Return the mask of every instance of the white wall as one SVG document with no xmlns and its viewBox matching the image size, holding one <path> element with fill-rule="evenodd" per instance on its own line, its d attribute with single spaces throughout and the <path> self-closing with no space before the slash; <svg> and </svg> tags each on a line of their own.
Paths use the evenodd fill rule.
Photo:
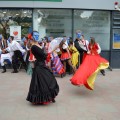
<svg viewBox="0 0 120 120">
<path fill-rule="evenodd" d="M 118 1 L 120 5 L 120 0 L 62 0 L 62 2 L 52 2 L 36 1 L 25 1 L 27 2 L 23 1 L 0 1 L 0 7 L 16 7 L 14 8 L 18 7 L 25 8 L 23 7 L 28 8 L 71 8 L 86 9 L 97 9 L 110 10 L 114 10 L 114 2 Z"/>
</svg>

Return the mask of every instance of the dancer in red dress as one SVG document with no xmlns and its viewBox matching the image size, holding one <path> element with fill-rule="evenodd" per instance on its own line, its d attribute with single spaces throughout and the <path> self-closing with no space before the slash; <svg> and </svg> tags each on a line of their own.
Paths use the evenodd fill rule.
<svg viewBox="0 0 120 120">
<path fill-rule="evenodd" d="M 109 64 L 109 63 L 106 59 L 102 58 L 99 54 L 99 44 L 94 41 L 96 40 L 92 37 L 91 36 L 90 42 L 88 46 L 88 50 L 89 49 L 88 53 L 84 59 L 84 60 L 76 72 L 71 79 L 71 83 L 74 85 L 78 86 L 83 85 L 87 88 L 91 90 L 95 89 L 94 88 L 94 84 L 97 74 L 99 71 L 99 70 L 108 68 Z"/>
</svg>

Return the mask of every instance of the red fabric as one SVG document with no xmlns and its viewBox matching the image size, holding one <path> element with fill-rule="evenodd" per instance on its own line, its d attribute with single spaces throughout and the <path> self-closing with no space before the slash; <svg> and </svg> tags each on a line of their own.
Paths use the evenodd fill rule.
<svg viewBox="0 0 120 120">
<path fill-rule="evenodd" d="M 61 58 L 62 62 L 64 60 L 66 60 L 71 58 L 71 55 L 69 56 L 68 52 L 64 52 L 61 54 Z"/>
<path fill-rule="evenodd" d="M 30 39 L 32 39 L 32 35 L 30 34 L 28 34 L 28 39 L 32 40 Z"/>
<path fill-rule="evenodd" d="M 88 55 L 87 53 L 86 57 L 85 57 L 83 62 L 75 73 L 71 79 L 71 83 L 74 85 L 85 85 L 86 88 L 90 89 L 90 88 L 87 83 L 87 79 L 95 72 L 100 64 L 101 63 L 108 63 L 108 61 L 100 56 L 101 55 Z"/>
<path fill-rule="evenodd" d="M 51 54 L 49 53 L 48 52 L 46 59 L 47 64 L 49 61 L 50 63 L 51 58 Z"/>
<path fill-rule="evenodd" d="M 98 54 L 97 51 L 99 48 L 96 42 L 94 45 L 89 44 L 88 47 L 91 53 L 92 54 L 96 54 L 94 55 Z"/>
<path fill-rule="evenodd" d="M 29 61 L 35 61 L 35 58 L 30 49 L 30 52 Z"/>
<path fill-rule="evenodd" d="M 84 60 L 87 55 L 87 53 L 85 53 L 83 54 L 82 63 Z"/>
</svg>

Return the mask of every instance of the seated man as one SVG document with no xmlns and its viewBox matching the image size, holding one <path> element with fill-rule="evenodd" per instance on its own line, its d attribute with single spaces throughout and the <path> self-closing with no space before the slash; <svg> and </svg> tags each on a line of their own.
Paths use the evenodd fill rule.
<svg viewBox="0 0 120 120">
<path fill-rule="evenodd" d="M 1 34 L 0 37 L 0 44 L 1 58 L 1 65 L 3 69 L 2 73 L 5 73 L 6 72 L 6 68 L 4 62 L 7 58 L 11 63 L 12 61 L 11 56 L 9 52 L 6 50 L 5 50 L 8 46 L 6 38 L 5 40 L 4 38 Z"/>
<path fill-rule="evenodd" d="M 8 53 L 2 53 L 1 56 L 1 65 L 3 70 L 2 73 L 5 73 L 6 71 L 5 63 L 3 63 L 7 60 L 11 63 L 12 63 L 12 59 L 10 54 Z"/>
<path fill-rule="evenodd" d="M 5 49 L 7 50 L 8 48 L 10 52 L 13 52 L 12 60 L 12 64 L 13 68 L 14 69 L 12 73 L 18 73 L 17 66 L 17 62 L 20 61 L 24 67 L 26 71 L 26 64 L 23 58 L 23 53 L 24 55 L 25 51 L 21 46 L 16 40 L 15 41 L 13 36 L 10 36 L 9 40 L 10 42 L 9 46 L 7 46 L 9 47 Z"/>
</svg>

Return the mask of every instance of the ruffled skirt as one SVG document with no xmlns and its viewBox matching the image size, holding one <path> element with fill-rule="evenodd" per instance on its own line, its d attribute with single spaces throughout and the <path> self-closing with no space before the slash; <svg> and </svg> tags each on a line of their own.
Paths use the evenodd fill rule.
<svg viewBox="0 0 120 120">
<path fill-rule="evenodd" d="M 99 70 L 108 68 L 109 64 L 109 62 L 105 59 L 103 58 L 99 55 L 86 55 L 86 58 L 85 56 L 84 60 L 76 72 L 71 79 L 71 83 L 74 85 L 78 86 L 83 85 L 87 88 L 91 90 L 95 89 L 94 88 L 94 84 L 97 74 L 99 71 Z"/>
<path fill-rule="evenodd" d="M 58 94 L 59 90 L 59 87 L 55 78 L 53 74 L 45 65 L 45 63 L 37 62 L 35 64 L 35 68 L 34 68 L 31 81 L 29 90 L 28 95 L 26 100 L 33 103 L 43 103 L 52 101 Z"/>
<path fill-rule="evenodd" d="M 67 60 L 71 58 L 71 56 L 69 56 L 68 52 L 63 52 L 61 55 L 61 61 Z"/>
</svg>

